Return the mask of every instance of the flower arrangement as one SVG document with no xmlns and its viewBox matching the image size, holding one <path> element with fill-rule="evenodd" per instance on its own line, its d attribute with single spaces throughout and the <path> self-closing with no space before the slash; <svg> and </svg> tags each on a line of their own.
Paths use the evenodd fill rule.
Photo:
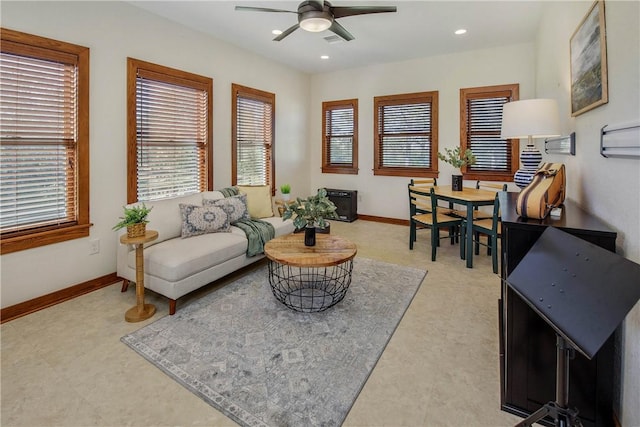
<svg viewBox="0 0 640 427">
<path fill-rule="evenodd" d="M 472 151 L 468 148 L 462 155 L 459 147 L 455 147 L 454 149 L 444 148 L 446 155 L 441 154 L 443 153 L 438 152 L 438 158 L 450 164 L 456 168 L 460 168 L 464 166 L 471 165 L 475 164 L 477 160 L 475 156 Z"/>
<path fill-rule="evenodd" d="M 321 187 L 315 196 L 310 196 L 305 199 L 298 198 L 289 204 L 285 206 L 282 218 L 285 220 L 293 217 L 293 224 L 299 229 L 306 227 L 312 227 L 316 225 L 320 228 L 325 228 L 327 225 L 326 219 L 333 219 L 338 218 L 336 211 L 337 207 L 327 196 L 327 190 Z"/>
</svg>

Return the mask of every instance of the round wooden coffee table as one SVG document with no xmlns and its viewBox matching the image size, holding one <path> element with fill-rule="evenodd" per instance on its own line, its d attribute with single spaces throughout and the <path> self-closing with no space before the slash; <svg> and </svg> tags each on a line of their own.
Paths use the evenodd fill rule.
<svg viewBox="0 0 640 427">
<path fill-rule="evenodd" d="M 264 252 L 269 260 L 269 280 L 274 296 L 285 305 L 294 310 L 304 312 L 317 312 L 325 310 L 340 302 L 344 297 L 351 282 L 353 266 L 353 259 L 358 251 L 355 244 L 344 238 L 338 236 L 325 234 L 316 234 L 316 246 L 304 246 L 304 234 L 291 234 L 270 240 L 264 247 Z"/>
</svg>

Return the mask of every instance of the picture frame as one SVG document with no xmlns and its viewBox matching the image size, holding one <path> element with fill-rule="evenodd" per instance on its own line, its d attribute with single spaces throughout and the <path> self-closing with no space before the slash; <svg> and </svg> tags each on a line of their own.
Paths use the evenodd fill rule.
<svg viewBox="0 0 640 427">
<path fill-rule="evenodd" d="M 571 90 L 571 116 L 575 117 L 608 102 L 608 87 L 606 41 L 605 10 L 604 0 L 596 0 L 591 7 L 571 37 L 570 42 Z"/>
</svg>

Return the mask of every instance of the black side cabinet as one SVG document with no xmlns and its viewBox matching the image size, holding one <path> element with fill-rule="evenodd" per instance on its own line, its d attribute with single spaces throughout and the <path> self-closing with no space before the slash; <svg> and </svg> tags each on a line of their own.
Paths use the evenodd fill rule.
<svg viewBox="0 0 640 427">
<path fill-rule="evenodd" d="M 501 403 L 502 410 L 524 417 L 528 416 L 546 403 L 555 399 L 556 332 L 541 318 L 502 279 L 501 288 L 501 299 L 499 303 L 500 337 Z M 605 224 L 584 211 L 576 204 L 569 200 L 565 202 L 560 219 L 549 217 L 543 220 L 525 219 L 518 216 L 515 209 L 517 193 L 500 193 L 502 224 L 502 260 L 501 277 L 506 279 L 548 226 L 555 227 L 615 253 L 616 233 Z M 612 403 L 614 354 L 614 336 L 612 335 L 591 361 L 578 352 L 570 362 L 569 397 L 569 406 L 579 410 L 579 417 L 585 427 L 614 426 Z M 552 427 L 552 422 L 542 422 Z"/>
</svg>

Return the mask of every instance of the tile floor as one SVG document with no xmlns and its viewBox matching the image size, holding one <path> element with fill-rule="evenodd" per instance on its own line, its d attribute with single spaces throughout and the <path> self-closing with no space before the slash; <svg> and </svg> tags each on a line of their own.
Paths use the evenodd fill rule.
<svg viewBox="0 0 640 427">
<path fill-rule="evenodd" d="M 413 251 L 408 250 L 408 227 L 357 220 L 353 223 L 332 222 L 331 232 L 345 236 L 358 244 L 358 256 L 427 269 L 429 273 L 345 421 L 344 426 L 512 426 L 521 419 L 499 410 L 498 312 L 499 278 L 492 273 L 490 257 L 483 254 L 476 256 L 474 269 L 466 269 L 459 257 L 459 249 L 443 239 L 437 262 L 431 262 L 428 231 L 420 231 Z M 120 337 L 167 314 L 168 306 L 165 299 L 147 291 L 147 299 L 158 307 L 157 315 L 144 322 L 133 324 L 124 322 L 124 312 L 136 302 L 134 286 L 122 294 L 118 283 L 75 299 L 1 325 L 1 426 L 230 426 L 234 423 L 172 380 L 119 341 Z M 178 309 L 198 297 L 197 293 L 178 301 Z M 224 281 L 198 292 L 211 292 L 224 285 Z"/>
</svg>

